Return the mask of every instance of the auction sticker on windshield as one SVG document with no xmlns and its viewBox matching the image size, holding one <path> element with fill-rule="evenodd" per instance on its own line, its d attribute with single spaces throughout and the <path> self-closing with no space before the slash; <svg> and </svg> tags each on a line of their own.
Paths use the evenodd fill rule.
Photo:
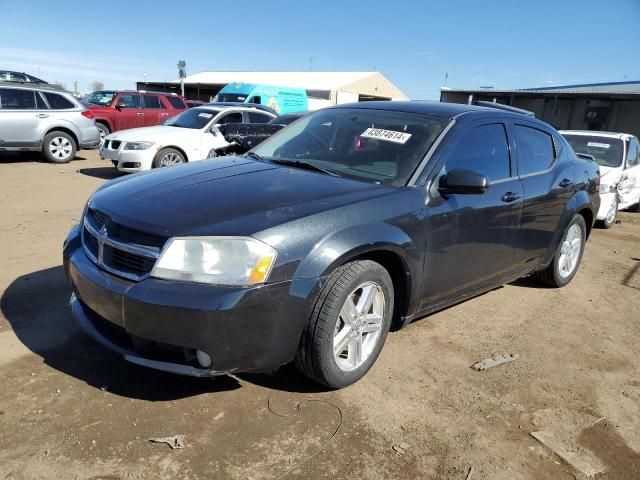
<svg viewBox="0 0 640 480">
<path fill-rule="evenodd" d="M 210 118 L 214 115 L 211 114 L 202 112 L 198 114 L 198 117 L 205 118 L 209 119 Z"/>
<path fill-rule="evenodd" d="M 372 128 L 369 128 L 361 134 L 361 138 L 367 138 L 380 140 L 392 142 L 402 144 L 404 144 L 411 138 L 412 134 L 401 132 L 389 130 Z"/>
<path fill-rule="evenodd" d="M 610 148 L 610 144 L 594 142 L 589 142 L 588 141 L 587 146 L 594 147 L 603 148 L 607 149 Z"/>
</svg>

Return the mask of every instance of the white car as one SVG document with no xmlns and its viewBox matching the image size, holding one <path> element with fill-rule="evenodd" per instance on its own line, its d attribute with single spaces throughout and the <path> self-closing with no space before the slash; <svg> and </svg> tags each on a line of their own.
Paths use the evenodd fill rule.
<svg viewBox="0 0 640 480">
<path fill-rule="evenodd" d="M 601 181 L 600 188 L 601 205 L 597 217 L 605 228 L 610 228 L 615 222 L 617 211 L 625 209 L 640 210 L 640 147 L 638 138 L 629 134 L 590 131 L 560 131 L 577 153 L 591 155 L 600 166 Z"/>
<path fill-rule="evenodd" d="M 124 172 L 138 172 L 160 167 L 171 166 L 194 161 L 206 159 L 212 150 L 229 145 L 220 131 L 218 126 L 229 123 L 267 123 L 276 116 L 269 112 L 250 107 L 203 106 L 189 109 L 167 120 L 164 125 L 123 130 L 107 135 L 100 147 L 100 157 L 111 161 L 118 170 Z"/>
</svg>

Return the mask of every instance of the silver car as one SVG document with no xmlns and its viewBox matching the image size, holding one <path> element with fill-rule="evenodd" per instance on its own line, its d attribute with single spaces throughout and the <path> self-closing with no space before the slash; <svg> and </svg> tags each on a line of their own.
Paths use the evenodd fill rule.
<svg viewBox="0 0 640 480">
<path fill-rule="evenodd" d="M 49 161 L 57 163 L 65 163 L 74 158 L 77 150 L 84 148 L 96 148 L 99 144 L 99 132 L 96 126 L 93 113 L 68 92 L 44 85 L 29 85 L 22 83 L 4 82 L 0 81 L 0 151 L 42 151 Z"/>
</svg>

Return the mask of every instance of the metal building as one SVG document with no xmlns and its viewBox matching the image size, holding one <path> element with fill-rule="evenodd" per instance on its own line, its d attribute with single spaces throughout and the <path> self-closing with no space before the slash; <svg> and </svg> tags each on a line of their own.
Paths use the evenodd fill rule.
<svg viewBox="0 0 640 480">
<path fill-rule="evenodd" d="M 629 133 L 640 137 L 640 81 L 587 84 L 512 90 L 502 90 L 490 88 L 472 89 L 441 89 L 441 101 L 453 103 L 472 103 L 478 100 L 493 101 L 514 106 L 534 112 L 536 117 L 543 120 L 559 129 L 597 130 Z"/>
<path fill-rule="evenodd" d="M 208 101 L 214 96 L 226 85 L 230 83 L 245 83 L 274 85 L 305 89 L 312 105 L 315 100 L 325 104 L 334 104 L 372 100 L 409 100 L 406 95 L 380 72 L 320 72 L 311 71 L 307 72 L 203 72 L 185 77 L 185 98 Z M 180 79 L 168 82 L 137 82 L 137 89 L 142 90 L 165 91 L 180 93 Z"/>
</svg>

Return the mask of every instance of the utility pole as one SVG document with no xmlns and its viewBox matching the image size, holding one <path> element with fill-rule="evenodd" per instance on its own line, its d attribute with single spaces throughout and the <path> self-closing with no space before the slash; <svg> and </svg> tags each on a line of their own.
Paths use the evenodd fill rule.
<svg viewBox="0 0 640 480">
<path fill-rule="evenodd" d="M 313 61 L 316 60 L 312 57 L 310 57 L 309 60 L 309 70 L 310 72 L 312 71 Z"/>
<path fill-rule="evenodd" d="M 77 94 L 78 94 L 77 84 L 78 84 L 77 78 L 74 82 L 74 93 Z"/>
</svg>

